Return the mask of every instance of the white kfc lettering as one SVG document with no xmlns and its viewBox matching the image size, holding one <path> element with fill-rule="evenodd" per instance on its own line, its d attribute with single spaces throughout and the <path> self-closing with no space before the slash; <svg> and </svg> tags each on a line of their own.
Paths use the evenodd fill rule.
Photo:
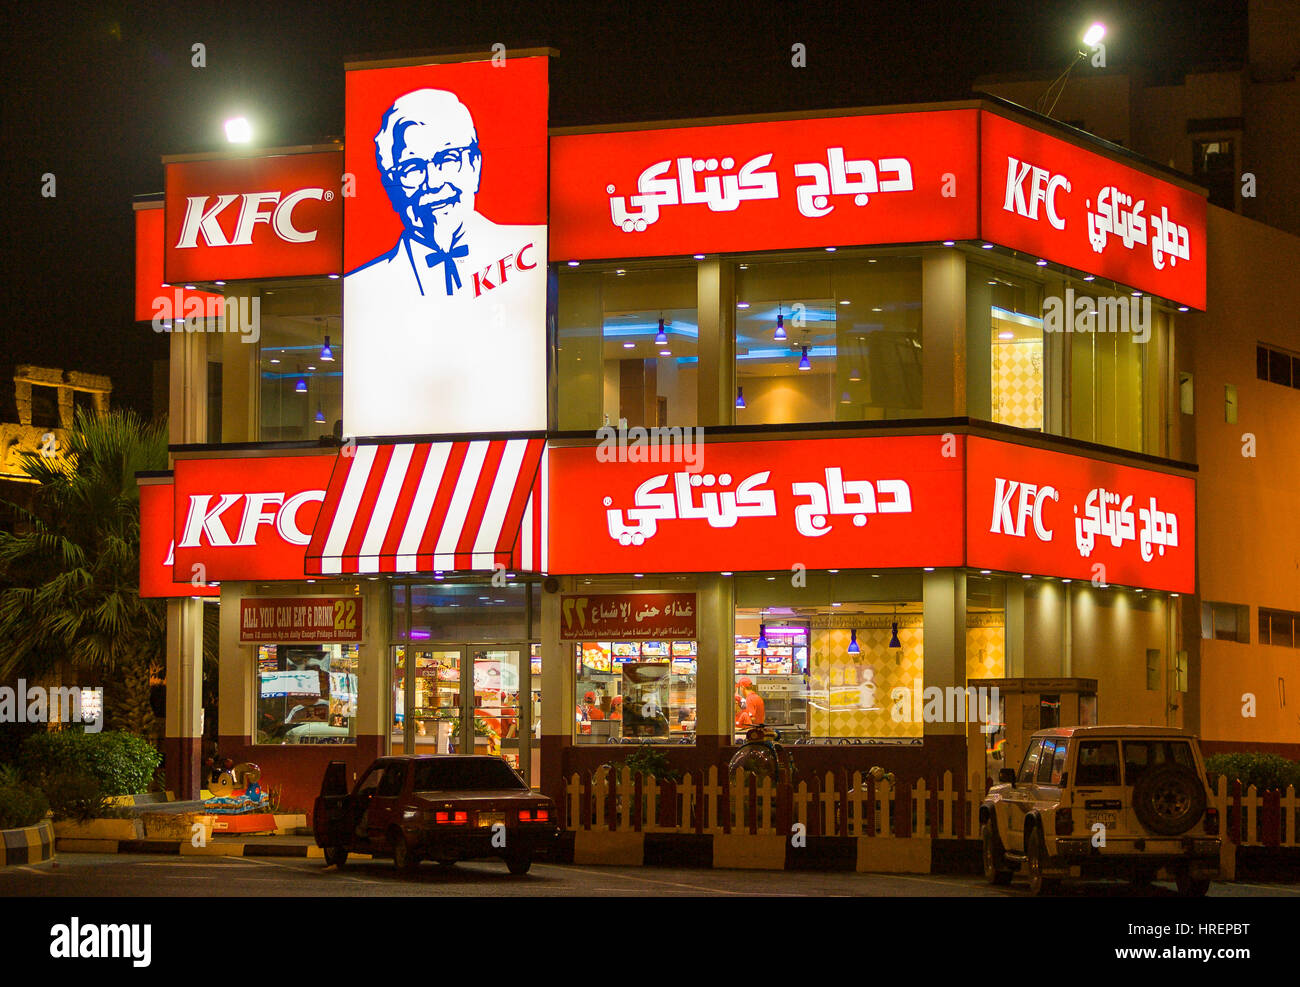
<svg viewBox="0 0 1300 987">
<path fill-rule="evenodd" d="M 190 495 L 190 506 L 179 545 L 183 548 L 201 547 L 205 533 L 211 547 L 249 547 L 257 545 L 258 529 L 264 525 L 274 525 L 281 538 L 291 545 L 307 545 L 310 540 L 310 532 L 304 532 L 298 522 L 297 515 L 302 506 L 310 501 L 321 502 L 325 499 L 325 490 L 315 489 L 300 492 L 286 499 L 285 491 L 207 495 Z M 236 538 L 232 541 L 222 519 L 226 511 L 243 498 L 244 507 Z M 215 507 L 209 507 L 215 495 L 218 499 Z"/>
<path fill-rule="evenodd" d="M 310 540 L 310 532 L 303 532 L 297 523 L 296 516 L 300 507 L 309 501 L 324 502 L 325 490 L 306 490 L 293 496 L 284 502 L 277 520 L 277 531 L 286 542 L 295 545 L 307 545 Z"/>
<path fill-rule="evenodd" d="M 995 477 L 994 508 L 990 533 L 1022 538 L 1026 535 L 1026 521 L 1030 521 L 1036 536 L 1040 541 L 1049 542 L 1053 540 L 1053 533 L 1045 526 L 1042 513 L 1046 500 L 1059 501 L 1058 491 L 1052 486 L 1039 486 Z M 1016 497 L 1016 505 L 1013 512 L 1012 499 Z"/>
<path fill-rule="evenodd" d="M 1064 230 L 1066 223 L 1057 208 L 1056 195 L 1061 190 L 1071 192 L 1071 184 L 1066 177 L 1009 156 L 1003 209 L 1036 221 L 1039 217 L 1039 204 L 1043 204 L 1048 221 L 1056 230 Z M 1025 186 L 1026 179 L 1030 180 L 1028 197 Z"/>
<path fill-rule="evenodd" d="M 282 198 L 280 191 L 271 191 L 217 195 L 212 206 L 208 206 L 208 196 L 188 196 L 186 210 L 176 248 L 181 249 L 198 247 L 200 236 L 206 246 L 215 247 L 251 244 L 255 227 L 260 223 L 266 223 L 282 241 L 293 243 L 314 242 L 318 231 L 301 229 L 294 225 L 292 215 L 294 208 L 303 201 L 309 199 L 329 201 L 333 195 L 318 187 L 309 187 L 297 190 Z M 228 239 L 218 220 L 222 213 L 237 200 L 241 200 L 233 238 Z"/>
</svg>

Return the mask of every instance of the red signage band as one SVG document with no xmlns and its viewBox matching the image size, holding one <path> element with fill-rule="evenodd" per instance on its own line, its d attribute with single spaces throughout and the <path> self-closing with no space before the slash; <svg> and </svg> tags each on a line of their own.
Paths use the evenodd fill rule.
<svg viewBox="0 0 1300 987">
<path fill-rule="evenodd" d="M 170 326 L 174 320 L 184 318 L 186 311 L 193 311 L 192 302 L 198 300 L 206 314 L 210 300 L 219 300 L 221 296 L 195 290 L 185 290 L 182 285 L 169 285 L 163 277 L 165 239 L 163 207 L 159 206 L 135 209 L 135 291 L 134 320 L 139 321 L 155 321 L 156 326 Z"/>
<path fill-rule="evenodd" d="M 1190 594 L 1195 589 L 1195 481 L 1190 478 L 972 436 L 967 438 L 967 566 L 1091 581 L 1095 585 L 1119 584 Z"/>
<path fill-rule="evenodd" d="M 977 237 L 977 111 L 973 109 L 929 111 L 561 136 L 551 138 L 551 260 L 654 256 L 860 244 L 920 242 Z"/>
<path fill-rule="evenodd" d="M 566 595 L 561 597 L 561 640 L 571 641 L 600 640 L 628 640 L 695 639 L 697 635 L 697 602 L 695 593 L 647 593 Z"/>
<path fill-rule="evenodd" d="M 181 572 L 198 571 L 207 581 L 262 579 L 302 579 L 305 575 L 305 554 L 328 485 L 335 454 L 305 456 L 229 459 L 178 460 L 174 467 L 175 513 L 174 522 L 175 562 Z"/>
<path fill-rule="evenodd" d="M 363 600 L 350 595 L 346 597 L 247 598 L 240 599 L 240 644 L 273 643 L 361 643 L 363 635 Z"/>
<path fill-rule="evenodd" d="M 164 269 L 168 283 L 318 275 L 342 272 L 342 240 L 343 154 L 338 151 L 171 163 L 166 166 Z"/>
<path fill-rule="evenodd" d="M 702 447 L 702 458 L 693 463 L 602 462 L 597 448 L 557 448 L 550 451 L 550 573 L 683 572 L 845 567 L 859 568 L 961 565 L 962 561 L 963 446 L 958 438 L 935 435 L 709 443 Z"/>
<path fill-rule="evenodd" d="M 1196 193 L 991 112 L 981 112 L 981 234 L 985 240 L 1103 277 L 1201 310 L 1206 306 L 1206 199 Z"/>
<path fill-rule="evenodd" d="M 220 589 L 198 574 L 186 570 L 175 572 L 173 562 L 174 546 L 173 529 L 174 492 L 172 483 L 140 485 L 140 597 L 145 598 L 175 598 L 191 596 L 219 596 Z"/>
</svg>

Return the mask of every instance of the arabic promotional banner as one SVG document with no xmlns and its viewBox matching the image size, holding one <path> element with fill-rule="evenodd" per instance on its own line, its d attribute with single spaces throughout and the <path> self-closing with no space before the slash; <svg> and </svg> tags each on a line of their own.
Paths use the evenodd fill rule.
<svg viewBox="0 0 1300 987">
<path fill-rule="evenodd" d="M 401 435 L 543 430 L 546 426 L 547 156 L 548 59 L 544 56 L 347 71 L 345 169 L 356 193 L 345 197 L 344 287 L 344 431 L 353 436 Z"/>
<path fill-rule="evenodd" d="M 140 574 L 139 593 L 142 598 L 175 598 L 191 596 L 220 596 L 219 587 L 207 584 L 195 585 L 190 581 L 192 574 L 187 568 L 176 575 L 173 562 L 174 548 L 173 530 L 174 504 L 174 489 L 172 483 L 149 483 L 140 485 Z"/>
<path fill-rule="evenodd" d="M 240 644 L 273 643 L 359 643 L 362 639 L 362 600 L 356 597 L 301 597 L 297 598 L 244 598 L 240 600 Z"/>
<path fill-rule="evenodd" d="M 986 240 L 1131 286 L 1203 310 L 1206 297 L 1206 199 L 1201 195 L 990 112 L 981 112 L 981 232 Z"/>
<path fill-rule="evenodd" d="M 642 593 L 563 595 L 561 599 L 561 641 L 615 641 L 681 639 L 694 640 L 697 635 L 697 608 L 696 593 L 671 593 L 648 592 Z"/>
<path fill-rule="evenodd" d="M 165 274 L 169 283 L 315 275 L 340 273 L 342 257 L 342 154 L 336 151 L 168 163 L 166 167 L 165 220 Z"/>
<path fill-rule="evenodd" d="M 977 112 L 973 109 L 870 115 L 558 136 L 551 140 L 551 260 L 636 257 L 862 244 L 919 242 L 977 237 Z"/>
<path fill-rule="evenodd" d="M 798 563 L 810 568 L 857 568 L 961 565 L 962 560 L 963 448 L 959 438 L 936 435 L 706 443 L 699 473 L 682 464 L 600 461 L 597 448 L 553 448 L 550 453 L 550 573 L 581 573 L 680 572 L 789 569 Z"/>
<path fill-rule="evenodd" d="M 1190 478 L 972 436 L 968 437 L 967 562 L 968 566 L 1077 579 L 1187 593 L 1195 591 L 1195 481 Z"/>
<path fill-rule="evenodd" d="M 194 565 L 201 565 L 203 577 L 209 581 L 256 579 L 301 579 L 305 574 L 305 555 L 336 458 L 335 454 L 286 457 L 177 460 L 174 469 L 175 514 L 174 518 L 175 564 L 182 575 L 192 573 Z"/>
</svg>

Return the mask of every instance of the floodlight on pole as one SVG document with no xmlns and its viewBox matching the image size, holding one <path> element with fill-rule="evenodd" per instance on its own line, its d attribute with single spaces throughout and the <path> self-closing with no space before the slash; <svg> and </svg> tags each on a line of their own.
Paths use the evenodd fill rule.
<svg viewBox="0 0 1300 987">
<path fill-rule="evenodd" d="M 252 138 L 252 128 L 246 117 L 239 116 L 226 120 L 224 126 L 226 136 L 228 143 L 249 143 Z"/>
<path fill-rule="evenodd" d="M 1036 111 L 1051 117 L 1059 100 L 1065 89 L 1069 74 L 1078 62 L 1088 57 L 1102 41 L 1106 32 L 1105 26 L 1100 22 L 1093 22 L 1082 36 L 1080 46 L 1075 57 L 1061 74 L 1053 81 L 1039 98 L 1035 106 Z"/>
</svg>

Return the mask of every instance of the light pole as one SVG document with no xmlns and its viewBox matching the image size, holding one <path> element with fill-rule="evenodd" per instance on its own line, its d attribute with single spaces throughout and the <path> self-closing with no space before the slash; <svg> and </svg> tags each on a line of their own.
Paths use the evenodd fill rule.
<svg viewBox="0 0 1300 987">
<path fill-rule="evenodd" d="M 1069 74 L 1078 62 L 1087 57 L 1100 42 L 1105 35 L 1105 26 L 1099 22 L 1094 22 L 1083 35 L 1081 46 L 1075 57 L 1066 68 L 1049 86 L 1039 98 L 1034 109 L 1050 118 L 1066 86 Z M 1050 98 L 1050 106 L 1047 105 Z"/>
</svg>

